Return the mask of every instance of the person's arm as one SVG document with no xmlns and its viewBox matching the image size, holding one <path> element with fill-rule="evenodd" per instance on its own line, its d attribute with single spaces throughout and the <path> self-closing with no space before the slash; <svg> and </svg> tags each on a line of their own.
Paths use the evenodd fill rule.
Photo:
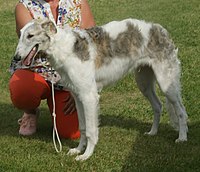
<svg viewBox="0 0 200 172">
<path fill-rule="evenodd" d="M 95 23 L 93 15 L 87 0 L 81 0 L 81 28 L 86 29 L 84 28 L 89 28 L 95 26 Z"/>
<path fill-rule="evenodd" d="M 24 26 L 30 21 L 33 19 L 30 13 L 27 9 L 22 3 L 19 3 L 16 5 L 15 12 L 16 28 L 16 31 L 19 38 L 20 34 L 20 31 L 23 27 Z"/>
</svg>

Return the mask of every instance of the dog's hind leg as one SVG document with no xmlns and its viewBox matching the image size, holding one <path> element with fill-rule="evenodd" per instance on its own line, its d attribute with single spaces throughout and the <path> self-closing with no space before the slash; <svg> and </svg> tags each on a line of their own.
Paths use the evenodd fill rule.
<svg viewBox="0 0 200 172">
<path fill-rule="evenodd" d="M 170 110 L 174 111 L 177 116 L 177 118 L 175 118 L 173 119 L 173 116 L 171 116 L 171 120 L 173 120 L 173 122 L 174 124 L 176 121 L 178 117 L 178 121 L 179 126 L 177 128 L 179 131 L 179 136 L 177 140 L 176 138 L 176 142 L 188 141 L 187 140 L 187 134 L 188 130 L 187 123 L 187 114 L 185 110 L 185 108 L 182 102 L 181 96 L 179 90 L 177 93 L 177 86 L 176 86 L 172 84 L 168 89 L 166 93 L 165 94 L 167 98 L 171 105 L 170 106 L 174 109 L 170 109 Z M 170 111 L 169 113 L 171 113 L 170 115 L 172 115 L 172 113 Z M 169 109 L 167 110 L 169 111 Z"/>
<path fill-rule="evenodd" d="M 139 68 L 138 69 L 135 73 L 135 76 L 137 84 L 140 90 L 143 94 L 149 101 L 152 107 L 154 113 L 154 117 L 152 126 L 150 131 L 149 132 L 145 132 L 145 134 L 152 135 L 158 134 L 157 133 L 160 120 L 161 110 L 162 112 L 162 106 L 155 92 L 155 78 L 154 73 L 151 67 L 147 66 L 143 66 Z"/>
<path fill-rule="evenodd" d="M 168 100 L 167 96 L 166 99 L 166 108 L 169 115 L 170 121 L 170 125 L 175 129 L 173 130 L 179 131 L 179 121 L 178 116 L 177 116 L 174 108 L 172 102 L 171 104 L 170 100 Z"/>
<path fill-rule="evenodd" d="M 84 113 L 83 105 L 81 101 L 79 99 L 74 93 L 73 96 L 75 100 L 77 112 L 78 113 L 79 129 L 81 134 L 79 143 L 78 147 L 70 149 L 68 153 L 66 154 L 71 155 L 76 155 L 81 153 L 84 149 L 87 143 L 86 132 L 85 118 Z"/>
<path fill-rule="evenodd" d="M 76 156 L 76 160 L 85 160 L 89 158 L 92 154 L 97 143 L 98 139 L 98 110 L 99 96 L 96 89 L 90 92 L 81 94 L 79 95 L 82 103 L 83 103 L 83 106 L 85 118 L 85 124 L 86 128 L 85 133 L 87 140 L 87 144 L 85 152 L 81 155 Z"/>
<path fill-rule="evenodd" d="M 187 113 L 186 113 L 184 105 L 183 106 L 181 97 L 180 88 L 180 72 L 179 63 L 177 59 L 172 57 L 173 58 L 168 58 L 153 65 L 153 68 L 156 78 L 161 89 L 165 95 L 167 99 L 170 110 L 171 115 L 177 115 L 179 127 L 179 136 L 177 140 L 175 141 L 178 142 L 187 141 L 187 133 L 188 129 L 187 124 Z M 175 116 L 174 119 L 176 119 Z"/>
</svg>

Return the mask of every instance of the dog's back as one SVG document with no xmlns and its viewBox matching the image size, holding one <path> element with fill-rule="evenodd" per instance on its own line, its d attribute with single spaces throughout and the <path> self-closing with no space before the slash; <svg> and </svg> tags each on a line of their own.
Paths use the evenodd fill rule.
<svg viewBox="0 0 200 172">
<path fill-rule="evenodd" d="M 167 58 L 167 54 L 161 54 L 166 52 L 169 54 L 173 52 L 175 48 L 173 43 L 170 39 L 167 32 L 163 27 L 158 24 L 154 24 L 139 20 L 133 19 L 128 19 L 120 21 L 114 21 L 102 26 L 97 26 L 86 30 L 87 33 L 92 40 L 92 44 L 94 44 L 96 48 L 95 66 L 96 70 L 96 80 L 99 85 L 104 86 L 114 82 L 118 80 L 130 71 L 133 71 L 142 65 L 151 65 L 152 59 L 158 58 Z"/>
</svg>

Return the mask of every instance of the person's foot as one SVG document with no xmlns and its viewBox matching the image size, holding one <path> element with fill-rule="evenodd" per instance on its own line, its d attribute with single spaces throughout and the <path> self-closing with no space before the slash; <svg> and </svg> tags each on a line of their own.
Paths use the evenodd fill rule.
<svg viewBox="0 0 200 172">
<path fill-rule="evenodd" d="M 36 112 L 36 114 L 32 114 L 24 113 L 24 115 L 18 120 L 19 126 L 20 124 L 19 134 L 25 136 L 29 136 L 35 133 L 37 128 L 37 121 L 39 114 L 39 109 L 37 109 Z"/>
</svg>

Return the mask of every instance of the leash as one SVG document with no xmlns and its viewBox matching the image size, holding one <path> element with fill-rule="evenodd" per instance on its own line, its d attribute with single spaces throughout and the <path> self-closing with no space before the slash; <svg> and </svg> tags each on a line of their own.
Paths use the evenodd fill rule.
<svg viewBox="0 0 200 172">
<path fill-rule="evenodd" d="M 52 94 L 53 108 L 53 114 L 52 112 L 53 120 L 53 139 L 54 147 L 57 153 L 58 153 L 62 151 L 62 146 L 59 135 L 57 130 L 56 121 L 55 105 L 55 97 L 54 92 L 55 94 L 54 89 L 54 83 L 55 82 L 51 81 L 52 90 Z M 59 149 L 57 148 L 56 139 L 57 139 L 59 147 Z"/>
</svg>

